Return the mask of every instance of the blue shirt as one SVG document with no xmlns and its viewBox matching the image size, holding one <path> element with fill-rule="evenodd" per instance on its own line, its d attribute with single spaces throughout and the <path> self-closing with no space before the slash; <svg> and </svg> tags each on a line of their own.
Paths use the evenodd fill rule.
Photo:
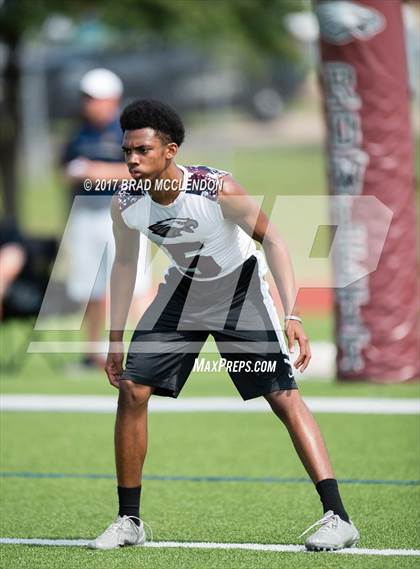
<svg viewBox="0 0 420 569">
<path fill-rule="evenodd" d="M 66 164 L 77 158 L 85 158 L 94 161 L 101 161 L 113 163 L 124 163 L 123 153 L 121 148 L 123 135 L 117 116 L 112 122 L 101 128 L 85 123 L 75 133 L 70 140 L 64 152 L 63 159 L 63 163 Z M 95 191 L 95 184 L 93 179 L 93 188 L 88 193 L 84 188 L 83 183 L 78 182 L 72 186 L 73 195 L 79 195 L 94 196 L 94 199 L 84 200 L 83 207 L 90 209 L 108 208 L 113 193 L 111 185 L 109 190 L 103 191 Z"/>
</svg>

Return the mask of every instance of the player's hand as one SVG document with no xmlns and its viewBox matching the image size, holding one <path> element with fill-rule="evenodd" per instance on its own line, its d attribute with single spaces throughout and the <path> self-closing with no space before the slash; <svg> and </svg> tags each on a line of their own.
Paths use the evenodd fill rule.
<svg viewBox="0 0 420 569">
<path fill-rule="evenodd" d="M 106 373 L 108 377 L 110 384 L 118 389 L 120 377 L 123 371 L 124 347 L 122 342 L 113 342 L 112 351 L 109 351 L 106 361 L 105 368 Z"/>
<path fill-rule="evenodd" d="M 311 353 L 309 341 L 306 335 L 303 327 L 301 323 L 295 320 L 288 320 L 285 331 L 288 341 L 288 345 L 290 353 L 294 353 L 294 343 L 297 341 L 299 345 L 300 351 L 298 358 L 294 363 L 295 368 L 302 372 L 306 369 L 309 364 L 311 357 Z"/>
</svg>

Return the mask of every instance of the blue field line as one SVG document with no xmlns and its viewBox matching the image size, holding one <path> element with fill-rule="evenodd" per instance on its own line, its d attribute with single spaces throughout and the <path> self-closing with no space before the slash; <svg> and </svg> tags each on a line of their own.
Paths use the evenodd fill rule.
<svg viewBox="0 0 420 569">
<path fill-rule="evenodd" d="M 235 476 L 196 476 L 174 475 L 144 475 L 142 480 L 153 481 L 174 481 L 197 482 L 228 482 L 251 483 L 290 484 L 312 483 L 310 479 L 306 478 L 290 477 L 257 477 Z M 92 479 L 115 480 L 115 474 L 99 473 L 52 473 L 30 472 L 4 472 L 0 472 L 0 477 L 5 478 L 60 479 Z M 355 479 L 339 479 L 340 484 L 381 485 L 412 486 L 420 485 L 420 480 Z"/>
</svg>

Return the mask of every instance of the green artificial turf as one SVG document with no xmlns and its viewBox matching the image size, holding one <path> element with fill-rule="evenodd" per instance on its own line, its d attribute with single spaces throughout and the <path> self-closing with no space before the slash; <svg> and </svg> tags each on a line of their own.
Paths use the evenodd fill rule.
<svg viewBox="0 0 420 569">
<path fill-rule="evenodd" d="M 227 413 L 152 413 L 149 418 L 150 446 L 144 473 L 169 475 L 306 476 L 293 450 L 286 430 L 272 414 L 250 413 L 241 414 Z M 60 413 L 4 413 L 2 420 L 2 470 L 14 471 L 98 473 L 113 473 L 112 433 L 114 419 L 112 415 L 103 415 Z M 417 416 L 357 415 L 319 414 L 317 418 L 328 444 L 338 477 L 370 479 L 418 479 L 418 459 L 420 448 L 418 433 L 419 420 Z"/>
<path fill-rule="evenodd" d="M 36 567 L 79 569 L 127 569 L 127 567 L 137 567 L 147 569 L 270 569 L 286 568 L 291 569 L 354 569 L 417 569 L 419 558 L 392 558 L 370 556 L 362 558 L 329 554 L 260 552 L 228 551 L 209 550 L 205 551 L 174 549 L 157 550 L 136 548 L 105 552 L 96 552 L 74 548 L 45 548 L 25 546 L 9 546 L 0 548 L 9 569 L 32 569 Z"/>
<path fill-rule="evenodd" d="M 272 543 L 300 543 L 298 535 L 321 514 L 319 501 L 311 483 L 211 482 L 145 480 L 142 501 L 143 518 L 152 526 L 155 540 Z M 187 413 L 183 414 L 152 414 L 150 418 L 150 444 L 144 475 L 283 477 L 305 478 L 305 474 L 294 452 L 286 431 L 274 416 L 268 414 Z M 2 420 L 2 470 L 7 472 L 70 473 L 113 474 L 112 430 L 114 418 L 110 415 L 39 413 L 4 413 Z M 115 515 L 115 481 L 77 478 L 12 478 L 1 479 L 3 502 L 1 535 L 9 537 L 30 537 L 88 539 L 101 531 Z M 418 478 L 418 458 L 419 454 L 418 417 L 409 416 L 331 415 L 318 415 L 339 478 L 390 480 L 410 480 Z M 67 567 L 89 566 L 120 567 L 121 562 L 138 560 L 141 567 L 247 567 L 393 567 L 391 560 L 384 558 L 249 552 L 231 551 L 135 550 L 119 552 L 95 553 L 79 549 L 3 546 L 7 567 L 28 567 L 37 559 L 40 566 L 57 567 L 63 564 Z M 389 548 L 419 548 L 418 523 L 419 486 L 352 484 L 341 485 L 343 498 L 362 535 L 361 547 L 380 549 Z M 414 560 L 392 558 L 402 567 L 415 567 Z"/>
</svg>

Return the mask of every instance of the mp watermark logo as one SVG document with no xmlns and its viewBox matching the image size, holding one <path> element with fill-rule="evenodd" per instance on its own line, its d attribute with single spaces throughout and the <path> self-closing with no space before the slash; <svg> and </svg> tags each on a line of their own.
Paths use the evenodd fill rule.
<svg viewBox="0 0 420 569">
<path fill-rule="evenodd" d="M 364 169 L 351 159 L 353 154 L 359 152 L 357 129 L 350 129 L 352 144 L 345 144 L 337 153 L 337 166 L 330 174 L 341 178 L 345 189 L 353 188 L 353 195 L 341 195 L 335 196 L 321 195 L 277 196 L 271 209 L 270 222 L 281 229 L 281 233 L 288 247 L 295 271 L 297 293 L 300 288 L 334 287 L 340 289 L 343 295 L 348 294 L 348 286 L 359 281 L 377 269 L 392 217 L 392 211 L 374 196 L 357 195 Z M 88 301 L 81 303 L 79 312 L 70 318 L 51 318 L 57 303 L 57 290 L 63 290 L 57 284 L 63 281 L 63 269 L 68 263 L 67 253 L 73 234 L 71 228 L 79 208 L 90 208 L 86 201 L 97 200 L 97 195 L 75 196 L 69 219 L 63 235 L 40 312 L 34 330 L 81 330 Z M 96 255 L 77 277 L 93 292 L 98 273 L 106 268 L 106 278 L 109 285 L 114 249 L 114 241 L 111 233 L 96 250 Z M 97 347 L 88 342 L 54 341 L 50 338 L 50 342 L 32 341 L 28 350 L 40 353 L 104 351 L 104 345 L 99 342 Z M 140 264 L 145 264 L 144 274 L 160 274 L 162 269 L 162 256 L 150 254 L 148 241 L 145 237 L 141 242 Z M 168 227 L 159 227 L 158 231 L 171 233 L 179 230 L 182 235 L 194 234 L 194 224 L 180 205 L 175 221 Z M 347 100 L 354 96 L 352 89 L 352 76 L 336 68 L 331 73 L 334 78 L 331 83 L 330 96 L 335 100 L 340 90 L 335 88 L 336 78 L 339 85 L 344 86 Z M 350 241 L 354 244 L 346 254 L 346 263 L 334 278 L 332 268 L 333 264 L 343 253 L 343 244 Z M 332 238 L 323 252 L 319 253 L 318 242 L 321 229 L 330 228 Z M 253 195 L 254 200 L 263 208 L 264 196 Z M 108 305 L 106 329 L 110 327 L 109 307 Z M 356 305 L 362 300 L 358 297 L 353 299 Z M 337 113 L 341 112 L 341 105 L 337 103 Z M 232 283 L 232 296 L 237 283 Z M 358 294 L 364 295 L 365 291 L 358 290 Z M 163 246 L 167 242 L 164 236 Z M 304 215 L 300 212 L 311 212 Z"/>
</svg>

